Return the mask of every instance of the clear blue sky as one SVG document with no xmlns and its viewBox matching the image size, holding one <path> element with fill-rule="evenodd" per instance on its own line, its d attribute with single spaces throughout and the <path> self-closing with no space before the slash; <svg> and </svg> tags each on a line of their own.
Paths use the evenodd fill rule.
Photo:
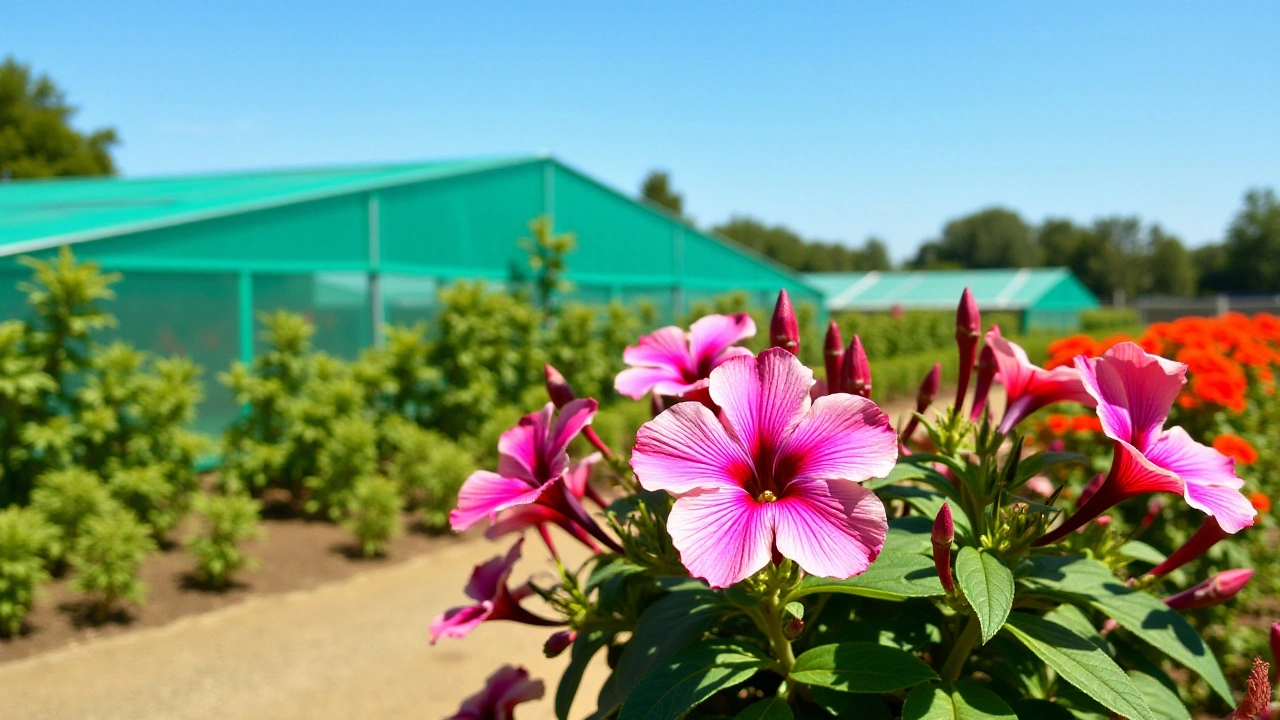
<svg viewBox="0 0 1280 720">
<path fill-rule="evenodd" d="M 1051 214 L 1084 220 L 1119 212 L 1158 221 L 1193 245 L 1219 237 L 1249 186 L 1280 186 L 1280 3 L 1269 0 L 1230 2 L 1126 2 L 664 3 L 660 2 L 508 3 L 34 2 L 13 0 L 0 4 L 0 54 L 10 53 L 52 75 L 83 110 L 77 121 L 84 127 L 116 126 L 124 141 L 117 158 L 127 176 L 547 151 L 629 192 L 651 168 L 669 169 L 698 223 L 712 223 L 741 212 L 789 225 L 808 236 L 857 242 L 879 234 L 901 259 L 953 217 L 994 203 L 1013 207 L 1035 222 Z"/>
</svg>

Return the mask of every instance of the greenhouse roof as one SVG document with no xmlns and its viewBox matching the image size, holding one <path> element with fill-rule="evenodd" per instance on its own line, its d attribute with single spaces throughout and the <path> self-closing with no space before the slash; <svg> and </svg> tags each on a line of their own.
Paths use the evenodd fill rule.
<svg viewBox="0 0 1280 720">
<path fill-rule="evenodd" d="M 0 183 L 0 255 L 9 255 L 41 248 L 202 220 L 226 215 L 383 187 L 458 175 L 539 160 L 532 156 L 393 164 L 141 178 L 67 178 Z"/>
<path fill-rule="evenodd" d="M 824 292 L 828 310 L 884 310 L 899 306 L 909 309 L 954 309 L 963 289 L 969 287 L 980 307 L 988 309 L 1021 309 L 1051 306 L 1058 308 L 1089 308 L 1098 306 L 1097 298 L 1065 268 L 1017 268 L 1011 269 L 936 270 L 918 271 L 853 273 L 809 273 L 804 276 L 809 283 Z"/>
</svg>

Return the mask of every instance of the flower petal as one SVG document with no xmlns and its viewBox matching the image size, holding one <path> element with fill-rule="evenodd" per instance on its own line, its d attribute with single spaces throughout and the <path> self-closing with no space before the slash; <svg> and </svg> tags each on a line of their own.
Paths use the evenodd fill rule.
<svg viewBox="0 0 1280 720">
<path fill-rule="evenodd" d="M 467 585 L 464 590 L 467 596 L 478 601 L 484 601 L 493 600 L 504 586 L 512 568 L 521 556 L 523 538 L 519 538 L 504 556 L 496 556 L 475 567 Z"/>
<path fill-rule="evenodd" d="M 671 393 L 672 386 L 684 386 L 683 374 L 677 368 L 666 366 L 652 366 L 650 367 L 633 367 L 622 370 L 615 378 L 614 387 L 619 394 L 635 400 L 641 399 L 650 392 L 669 395 L 679 393 Z"/>
<path fill-rule="evenodd" d="M 523 416 L 515 426 L 501 434 L 498 445 L 499 455 L 498 473 L 504 477 L 524 479 L 530 486 L 536 486 L 542 483 L 538 476 L 538 458 L 543 451 L 554 411 L 554 404 L 549 402 L 541 410 Z"/>
<path fill-rule="evenodd" d="M 580 499 L 584 497 L 590 477 L 596 464 L 603 459 L 602 453 L 596 452 L 591 454 L 572 464 L 564 477 L 566 486 L 574 496 Z"/>
<path fill-rule="evenodd" d="M 1178 475 L 1185 483 L 1184 497 L 1190 505 L 1217 519 L 1223 530 L 1234 533 L 1252 524 L 1256 511 L 1240 490 L 1245 482 L 1234 473 L 1234 461 L 1210 447 L 1197 443 L 1182 427 L 1175 427 L 1163 433 L 1145 455 L 1150 461 Z"/>
<path fill-rule="evenodd" d="M 551 478 L 557 477 L 568 469 L 568 457 L 561 458 L 569 444 L 592 420 L 598 409 L 598 402 L 592 398 L 575 399 L 568 403 L 561 409 L 549 434 L 545 451 L 551 471 Z M 562 459 L 564 467 L 560 467 Z"/>
<path fill-rule="evenodd" d="M 507 477 L 488 471 L 476 471 L 469 476 L 459 491 L 457 507 L 450 512 L 450 525 L 455 532 L 462 532 L 486 517 L 491 518 L 504 509 L 534 502 L 541 495 L 541 488 L 532 488 L 524 479 Z"/>
<path fill-rule="evenodd" d="M 860 482 L 873 477 L 883 477 L 891 471 L 897 460 L 897 434 L 891 426 L 889 417 L 871 400 L 858 396 L 841 393 L 820 397 L 813 402 L 812 410 L 787 438 L 779 452 L 774 471 L 774 477 L 842 479 Z"/>
<path fill-rule="evenodd" d="M 490 602 L 486 602 L 471 606 L 452 608 L 436 616 L 430 623 L 430 643 L 435 644 L 441 637 L 460 638 L 467 636 L 488 618 L 492 611 L 494 605 Z"/>
<path fill-rule="evenodd" d="M 874 561 L 883 546 L 887 532 L 887 520 L 884 505 L 873 492 L 855 483 L 844 480 L 803 479 L 791 482 L 783 498 L 770 505 L 773 510 L 776 533 L 775 544 L 782 555 L 795 561 L 809 574 L 842 579 L 861 574 Z"/>
<path fill-rule="evenodd" d="M 1185 483 L 1176 473 L 1157 465 L 1147 458 L 1134 446 L 1122 440 L 1113 440 L 1114 452 L 1112 467 L 1103 485 L 1111 492 L 1124 499 L 1151 492 L 1167 492 L 1183 494 Z"/>
<path fill-rule="evenodd" d="M 674 326 L 666 326 L 640 338 L 637 345 L 625 348 L 623 358 L 627 365 L 671 368 L 681 372 L 692 371 L 694 366 L 685 332 L 681 328 Z"/>
<path fill-rule="evenodd" d="M 1105 433 L 1113 439 L 1126 441 L 1144 452 L 1157 439 L 1171 408 L 1184 383 L 1187 366 L 1147 353 L 1134 343 L 1126 342 L 1116 345 L 1099 358 L 1077 357 L 1076 364 L 1085 388 L 1097 402 L 1097 412 Z"/>
<path fill-rule="evenodd" d="M 789 352 L 780 348 L 772 348 L 762 352 L 757 358 L 743 357 L 730 359 L 711 373 L 710 391 L 712 399 L 722 409 L 730 430 L 755 462 L 772 461 L 773 457 L 809 410 L 809 390 L 814 381 L 812 371 Z"/>
<path fill-rule="evenodd" d="M 648 490 L 665 490 L 679 494 L 700 488 L 739 487 L 752 475 L 752 465 L 743 448 L 728 436 L 724 427 L 709 409 L 698 403 L 686 402 L 675 405 L 640 427 L 630 462 L 641 485 Z"/>
<path fill-rule="evenodd" d="M 1040 408 L 1058 402 L 1078 402 L 1090 407 L 1095 406 L 1095 399 L 1084 389 L 1078 370 L 1068 367 L 1062 367 L 1046 370 L 1031 363 L 1022 347 L 1001 337 L 998 326 L 993 326 L 986 336 L 986 341 L 997 364 L 999 381 L 1005 386 L 1007 402 L 1005 414 L 998 428 L 999 433 L 1006 434 L 1023 419 Z"/>
<path fill-rule="evenodd" d="M 693 576 L 705 579 L 712 587 L 721 588 L 730 586 L 757 572 L 769 563 L 772 554 L 773 536 L 770 507 L 775 503 L 758 503 L 743 490 L 735 487 L 691 491 L 677 499 L 668 518 L 668 530 L 684 565 Z"/>
<path fill-rule="evenodd" d="M 1192 482 L 1187 482 L 1184 497 L 1188 505 L 1214 517 L 1225 532 L 1233 534 L 1252 525 L 1257 512 L 1250 502 L 1238 489 L 1217 485 L 1210 485 Z"/>
<path fill-rule="evenodd" d="M 690 328 L 690 348 L 694 366 L 698 370 L 710 370 L 714 361 L 727 349 L 738 341 L 754 336 L 756 329 L 753 319 L 746 313 L 738 313 L 730 315 L 711 315 L 701 318 L 693 323 Z"/>
</svg>

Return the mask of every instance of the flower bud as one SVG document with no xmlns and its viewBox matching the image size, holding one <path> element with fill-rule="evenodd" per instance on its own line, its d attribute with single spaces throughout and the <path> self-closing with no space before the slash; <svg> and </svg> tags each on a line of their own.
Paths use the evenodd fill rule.
<svg viewBox="0 0 1280 720">
<path fill-rule="evenodd" d="M 1147 512 L 1140 521 L 1140 527 L 1145 529 L 1151 526 L 1159 516 L 1165 506 L 1164 499 L 1157 496 L 1152 498 L 1148 504 Z"/>
<path fill-rule="evenodd" d="M 798 354 L 800 337 L 796 316 L 787 292 L 784 288 L 779 294 L 770 325 L 770 337 L 771 347 L 778 347 L 783 348 L 794 354 Z"/>
<path fill-rule="evenodd" d="M 841 374 L 841 391 L 869 399 L 871 395 L 872 383 L 870 367 L 860 336 L 854 335 L 848 347 L 844 353 Z"/>
<path fill-rule="evenodd" d="M 938 391 L 941 377 L 941 367 L 940 363 L 935 363 L 920 385 L 917 396 L 916 411 L 917 415 L 912 416 L 901 436 L 904 441 L 909 440 L 918 426 L 919 422 L 918 414 L 923 414 L 931 405 Z"/>
<path fill-rule="evenodd" d="M 783 631 L 786 638 L 793 641 L 801 636 L 805 627 L 804 622 L 801 618 L 791 617 L 784 626 Z"/>
<path fill-rule="evenodd" d="M 950 504 L 943 503 L 934 521 L 931 533 L 931 540 L 935 567 L 940 580 L 947 594 L 951 594 L 954 590 L 954 582 L 951 569 L 951 556 L 950 551 L 954 536 L 954 525 Z"/>
<path fill-rule="evenodd" d="M 990 346 L 984 346 L 978 357 L 976 382 L 972 407 L 969 419 L 976 422 L 982 414 L 986 406 L 997 368 L 994 352 Z"/>
<path fill-rule="evenodd" d="M 1270 634 L 1270 645 L 1274 661 L 1280 664 L 1280 622 L 1272 624 Z"/>
<path fill-rule="evenodd" d="M 557 409 L 563 408 L 567 404 L 577 398 L 574 391 L 562 374 L 548 363 L 544 368 L 547 392 L 551 400 Z"/>
<path fill-rule="evenodd" d="M 968 389 L 969 380 L 973 369 L 977 345 L 979 340 L 981 323 L 978 306 L 969 289 L 965 287 L 958 307 L 956 317 L 956 337 L 959 354 L 959 374 L 954 406 L 958 412 L 962 406 Z"/>
<path fill-rule="evenodd" d="M 1188 541 L 1182 544 L 1161 563 L 1148 571 L 1147 576 L 1161 576 L 1173 571 L 1202 555 L 1209 549 L 1228 535 L 1221 527 L 1216 518 L 1209 516 Z"/>
<path fill-rule="evenodd" d="M 1215 606 L 1226 602 L 1236 595 L 1247 585 L 1253 574 L 1253 569 L 1235 569 L 1221 572 L 1189 589 L 1164 599 L 1165 605 L 1175 610 L 1183 610 Z"/>
<path fill-rule="evenodd" d="M 545 657 L 549 658 L 553 658 L 557 657 L 573 644 L 577 635 L 576 631 L 570 630 L 563 630 L 553 634 L 546 640 L 543 650 Z"/>
<path fill-rule="evenodd" d="M 839 327 L 835 321 L 830 321 L 824 343 L 824 359 L 828 394 L 845 392 L 841 384 L 841 374 L 844 355 L 844 347 Z"/>
</svg>

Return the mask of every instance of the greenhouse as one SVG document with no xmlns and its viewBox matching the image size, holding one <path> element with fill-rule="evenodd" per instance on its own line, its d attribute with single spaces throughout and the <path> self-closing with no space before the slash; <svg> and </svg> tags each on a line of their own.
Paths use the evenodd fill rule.
<svg viewBox="0 0 1280 720">
<path fill-rule="evenodd" d="M 1066 268 L 1017 268 L 850 273 L 809 273 L 805 278 L 825 293 L 825 308 L 830 312 L 852 311 L 883 312 L 894 310 L 953 310 L 956 299 L 965 287 L 970 288 L 982 311 L 1016 311 L 1020 313 L 1022 329 L 1074 330 L 1079 328 L 1081 312 L 1099 307 L 1098 299 Z"/>
<path fill-rule="evenodd" d="M 148 351 L 191 357 L 206 369 L 206 381 L 236 361 L 253 358 L 257 314 L 282 309 L 304 314 L 317 325 L 316 347 L 347 359 L 381 337 L 381 326 L 431 319 L 439 286 L 460 279 L 479 279 L 503 286 L 528 282 L 532 270 L 519 240 L 530 235 L 530 221 L 543 216 L 553 219 L 555 233 L 574 233 L 577 248 L 567 259 L 568 300 L 592 304 L 648 301 L 666 322 L 681 316 L 693 303 L 734 291 L 747 292 L 752 305 L 769 307 L 782 287 L 797 301 L 820 306 L 822 295 L 797 275 L 729 241 L 704 233 L 671 215 L 614 190 L 550 157 L 526 157 L 173 177 L 39 180 L 0 183 L 0 313 L 19 318 L 26 311 L 16 285 L 30 273 L 16 261 L 21 255 L 47 255 L 68 244 L 78 256 L 124 274 L 111 309 L 120 318 L 118 336 Z M 209 380 L 202 420 L 226 420 L 236 411 L 228 390 Z"/>
</svg>

